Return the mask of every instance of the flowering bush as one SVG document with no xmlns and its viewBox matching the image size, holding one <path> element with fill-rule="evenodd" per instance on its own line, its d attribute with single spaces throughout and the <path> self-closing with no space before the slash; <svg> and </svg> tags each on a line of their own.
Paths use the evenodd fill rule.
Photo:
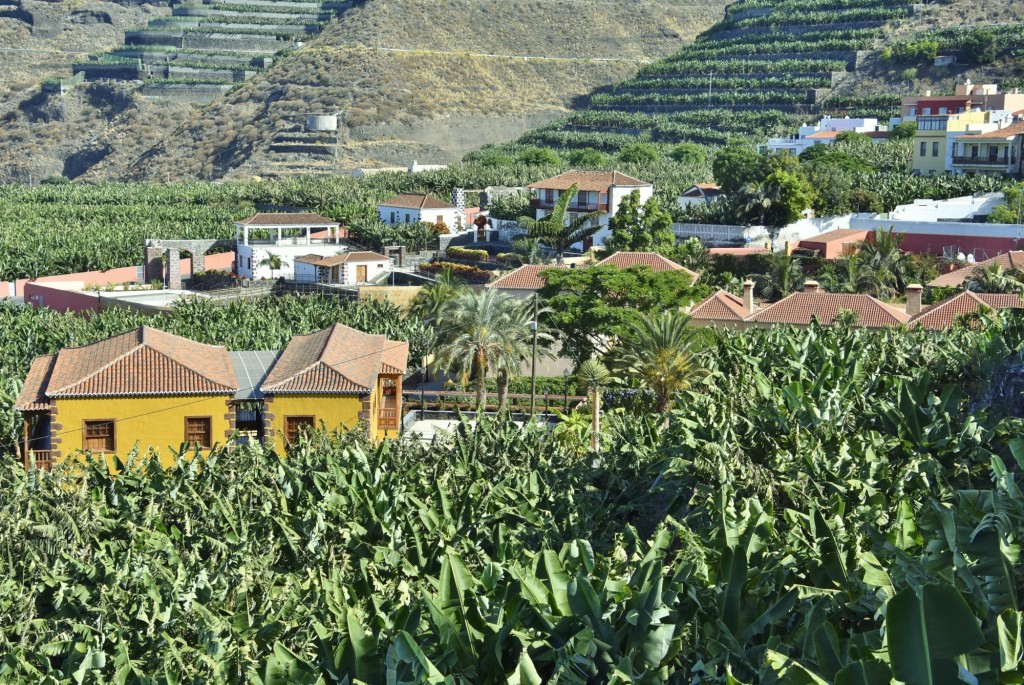
<svg viewBox="0 0 1024 685">
<path fill-rule="evenodd" d="M 523 260 L 522 256 L 516 253 L 500 253 L 496 255 L 496 260 L 501 264 L 513 266 L 520 266 L 523 264 Z"/>
<path fill-rule="evenodd" d="M 447 256 L 451 258 L 469 261 L 488 261 L 489 257 L 489 253 L 485 250 L 471 249 L 459 247 L 451 247 L 447 249 Z"/>
<path fill-rule="evenodd" d="M 433 262 L 419 265 L 420 271 L 426 273 L 435 273 L 450 267 L 454 276 L 463 280 L 474 283 L 485 283 L 491 279 L 491 272 L 478 268 L 473 266 L 441 261 L 443 262 Z"/>
</svg>

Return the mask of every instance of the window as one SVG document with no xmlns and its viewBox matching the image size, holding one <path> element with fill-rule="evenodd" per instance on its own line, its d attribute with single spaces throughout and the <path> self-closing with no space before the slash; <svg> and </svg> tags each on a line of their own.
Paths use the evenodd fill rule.
<svg viewBox="0 0 1024 685">
<path fill-rule="evenodd" d="M 110 419 L 102 420 L 85 420 L 83 428 L 83 449 L 95 452 L 107 452 L 112 453 L 116 451 L 115 434 L 115 421 Z"/>
<path fill-rule="evenodd" d="M 948 117 L 922 117 L 917 119 L 918 126 L 918 130 L 946 130 L 948 125 Z"/>
<path fill-rule="evenodd" d="M 212 438 L 211 417 L 185 417 L 185 441 L 189 448 L 193 449 L 197 447 L 203 449 L 210 449 L 212 445 Z"/>
<path fill-rule="evenodd" d="M 393 226 L 396 222 L 396 212 L 391 210 L 390 215 L 390 222 Z"/>
<path fill-rule="evenodd" d="M 599 200 L 600 204 L 605 204 L 605 206 L 608 202 L 608 193 L 604 192 L 602 192 L 599 197 L 600 198 Z"/>
<path fill-rule="evenodd" d="M 971 157 L 977 158 L 979 153 L 979 146 L 977 145 L 972 145 L 971 150 Z"/>
<path fill-rule="evenodd" d="M 301 432 L 312 429 L 315 423 L 315 416 L 286 416 L 285 421 L 286 439 L 289 444 L 293 444 Z"/>
<path fill-rule="evenodd" d="M 932 156 L 934 157 L 938 157 L 939 155 L 939 144 L 936 140 L 932 144 Z"/>
<path fill-rule="evenodd" d="M 410 215 L 411 214 L 407 213 L 405 215 L 405 223 L 407 224 L 411 222 L 410 219 Z"/>
<path fill-rule="evenodd" d="M 920 145 L 920 156 L 923 157 L 927 156 L 927 143 L 925 142 L 921 142 Z"/>
</svg>

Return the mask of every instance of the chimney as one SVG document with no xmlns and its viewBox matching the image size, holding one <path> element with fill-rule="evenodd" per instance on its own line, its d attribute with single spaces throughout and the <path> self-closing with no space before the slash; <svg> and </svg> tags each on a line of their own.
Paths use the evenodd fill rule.
<svg viewBox="0 0 1024 685">
<path fill-rule="evenodd" d="M 932 92 L 929 88 L 928 90 L 925 90 L 924 96 L 927 97 L 931 97 Z"/>
<path fill-rule="evenodd" d="M 805 282 L 803 292 L 810 294 L 817 294 L 819 291 L 819 283 L 813 280 L 809 280 Z"/>
<path fill-rule="evenodd" d="M 748 280 L 743 282 L 743 308 L 747 314 L 752 314 L 755 308 L 754 301 L 754 292 L 755 282 Z"/>
<path fill-rule="evenodd" d="M 923 287 L 919 284 L 909 284 L 906 289 L 906 313 L 910 316 L 914 316 L 920 313 L 922 309 L 922 299 Z"/>
</svg>

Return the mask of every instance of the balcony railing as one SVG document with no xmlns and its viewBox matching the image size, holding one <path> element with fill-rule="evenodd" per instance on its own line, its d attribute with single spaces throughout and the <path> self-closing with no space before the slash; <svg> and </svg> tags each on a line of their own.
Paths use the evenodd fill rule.
<svg viewBox="0 0 1024 685">
<path fill-rule="evenodd" d="M 30 449 L 29 451 L 34 459 L 36 468 L 39 470 L 49 471 L 51 468 L 51 450 L 46 450 Z M 32 460 L 29 455 L 25 455 L 25 465 L 26 469 L 30 468 Z"/>
<path fill-rule="evenodd" d="M 378 413 L 378 428 L 384 430 L 398 428 L 398 412 L 397 408 L 381 408 Z"/>
<path fill-rule="evenodd" d="M 1008 166 L 1011 162 L 1008 157 L 953 156 L 953 164 L 958 165 L 987 166 Z"/>
<path fill-rule="evenodd" d="M 581 212 L 608 211 L 608 203 L 574 203 L 567 206 L 567 211 L 572 212 Z M 530 207 L 534 209 L 552 209 L 556 201 L 550 201 L 540 198 L 535 198 L 530 200 Z"/>
</svg>

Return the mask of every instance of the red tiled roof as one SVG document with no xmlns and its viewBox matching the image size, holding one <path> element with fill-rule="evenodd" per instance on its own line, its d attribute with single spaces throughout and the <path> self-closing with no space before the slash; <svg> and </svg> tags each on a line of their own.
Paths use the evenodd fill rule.
<svg viewBox="0 0 1024 685">
<path fill-rule="evenodd" d="M 238 386 L 226 349 L 220 346 L 207 345 L 155 329 L 143 326 L 139 328 L 83 347 L 63 349 L 57 356 L 45 392 L 47 397 L 83 397 L 226 394 L 237 392 Z"/>
<path fill-rule="evenodd" d="M 338 226 L 339 222 L 333 220 L 314 213 L 258 213 L 246 219 L 235 222 L 240 225 L 253 226 L 293 226 L 298 227 L 309 226 L 313 227 L 330 226 Z"/>
<path fill-rule="evenodd" d="M 819 140 L 834 139 L 842 132 L 836 131 L 820 131 L 806 136 L 806 139 L 815 140 Z"/>
<path fill-rule="evenodd" d="M 621 269 L 626 269 L 639 266 L 646 266 L 657 272 L 680 270 L 687 272 L 694 282 L 699 278 L 698 274 L 676 263 L 657 253 L 651 252 L 637 252 L 621 251 L 615 253 L 599 262 L 596 266 L 614 266 Z"/>
<path fill-rule="evenodd" d="M 14 405 L 15 410 L 25 412 L 47 410 L 50 406 L 50 402 L 45 393 L 57 355 L 45 355 L 34 358 L 29 371 Z"/>
<path fill-rule="evenodd" d="M 389 261 L 389 257 L 370 251 L 354 251 L 332 256 L 308 255 L 297 257 L 295 261 L 323 267 L 333 266 L 347 263 Z"/>
<path fill-rule="evenodd" d="M 512 271 L 485 287 L 512 290 L 538 290 L 545 285 L 545 280 L 538 275 L 543 271 L 554 268 L 566 268 L 564 264 L 560 265 L 546 265 L 526 264 Z"/>
<path fill-rule="evenodd" d="M 978 312 L 985 308 L 996 310 L 1011 308 L 1023 308 L 1024 304 L 1019 296 L 1012 294 L 987 294 L 964 291 L 945 300 L 923 311 L 911 319 L 909 326 L 931 329 L 944 329 L 952 327 L 961 316 Z"/>
<path fill-rule="evenodd" d="M 851 242 L 851 239 L 858 240 L 863 240 L 864 234 L 871 232 L 861 229 L 836 229 L 808 238 L 799 240 L 802 243 L 820 243 L 843 242 Z"/>
<path fill-rule="evenodd" d="M 1017 135 L 1024 134 L 1024 120 L 1000 129 L 984 133 L 963 135 L 960 139 L 962 141 L 966 140 L 971 141 L 987 139 L 1003 139 L 1012 137 Z"/>
<path fill-rule="evenodd" d="M 705 299 L 693 306 L 689 314 L 692 319 L 727 321 L 743 321 L 747 316 L 742 299 L 725 291 L 720 289 Z"/>
<path fill-rule="evenodd" d="M 282 354 L 266 379 L 261 389 L 265 394 L 365 394 L 372 390 L 380 373 L 405 373 L 408 355 L 408 343 L 388 340 L 385 336 L 368 334 L 336 323 L 332 327 L 307 335 L 294 337 Z"/>
<path fill-rule="evenodd" d="M 378 203 L 381 206 L 394 207 L 412 209 L 455 209 L 455 207 L 447 203 L 428 195 L 414 194 L 401 194 Z"/>
<path fill-rule="evenodd" d="M 825 292 L 819 289 L 815 292 L 797 292 L 752 315 L 748 320 L 760 323 L 771 324 L 775 323 L 803 325 L 810 324 L 813 318 L 823 325 L 831 324 L 840 312 L 847 310 L 857 314 L 856 325 L 874 328 L 906 323 L 909 317 L 902 311 L 866 295 Z"/>
<path fill-rule="evenodd" d="M 962 287 L 964 283 L 972 274 L 975 269 L 985 269 L 994 264 L 998 264 L 1005 270 L 1024 268 L 1024 251 L 1011 251 L 974 264 L 966 265 L 956 270 L 942 274 L 928 283 L 929 287 Z"/>
<path fill-rule="evenodd" d="M 641 187 L 652 185 L 646 182 L 616 171 L 574 171 L 566 172 L 557 176 L 539 181 L 528 185 L 530 189 L 568 190 L 574 183 L 579 191 L 605 191 L 611 186 Z"/>
</svg>

